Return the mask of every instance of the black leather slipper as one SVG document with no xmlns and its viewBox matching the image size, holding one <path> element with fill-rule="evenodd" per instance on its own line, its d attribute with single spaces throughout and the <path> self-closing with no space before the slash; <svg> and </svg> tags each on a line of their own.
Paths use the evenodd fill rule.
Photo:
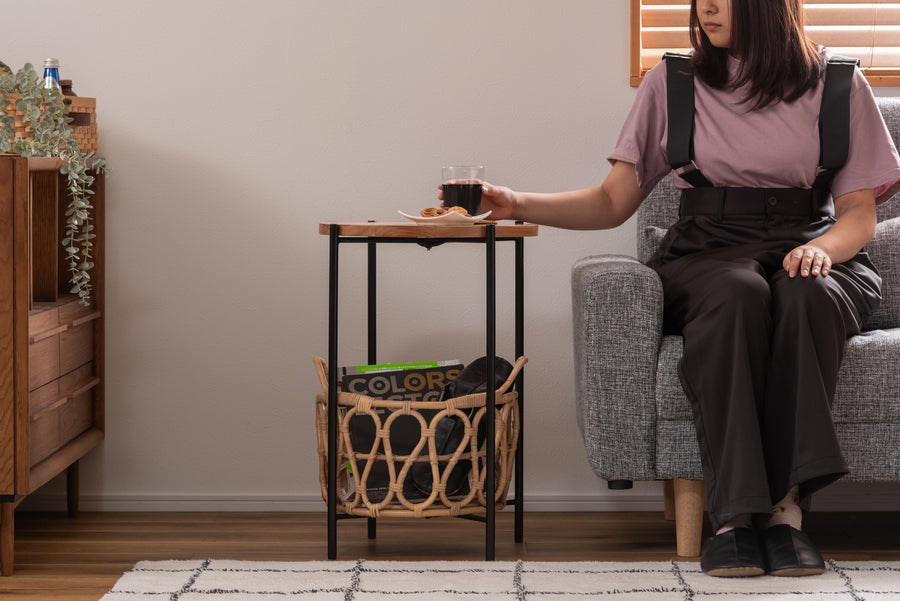
<svg viewBox="0 0 900 601">
<path fill-rule="evenodd" d="M 806 534 L 786 524 L 768 527 L 762 536 L 769 574 L 775 576 L 805 576 L 823 574 L 826 570 L 824 560 L 812 542 Z"/>
<path fill-rule="evenodd" d="M 707 540 L 701 554 L 701 569 L 708 575 L 718 577 L 743 577 L 758 576 L 765 573 L 765 560 L 758 534 L 755 530 L 748 528 L 738 528 L 712 537 Z"/>
</svg>

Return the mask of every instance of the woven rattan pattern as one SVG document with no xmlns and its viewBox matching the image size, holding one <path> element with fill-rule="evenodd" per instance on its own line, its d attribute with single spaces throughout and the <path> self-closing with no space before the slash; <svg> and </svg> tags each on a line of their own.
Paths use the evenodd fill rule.
<svg viewBox="0 0 900 601">
<path fill-rule="evenodd" d="M 486 395 L 481 393 L 439 401 L 414 402 L 379 399 L 338 390 L 337 397 L 339 418 L 338 431 L 338 511 L 351 515 L 370 517 L 422 517 L 484 515 L 486 505 L 484 492 L 486 445 L 479 448 L 476 433 L 486 414 Z M 516 362 L 510 375 L 497 391 L 495 405 L 495 507 L 500 510 L 505 504 L 512 473 L 520 426 L 518 394 L 510 388 L 527 360 L 521 356 Z M 324 359 L 316 357 L 314 361 L 324 392 L 316 396 L 316 421 L 320 479 L 323 498 L 327 501 L 328 368 Z M 400 416 L 410 416 L 419 422 L 420 432 L 418 443 L 408 455 L 394 455 L 391 446 L 391 427 Z M 453 453 L 439 455 L 436 450 L 435 428 L 439 420 L 447 415 L 463 421 L 466 433 Z M 434 485 L 429 496 L 423 499 L 408 499 L 404 494 L 404 486 L 413 464 L 427 461 L 431 468 Z M 367 454 L 353 449 L 350 433 L 350 418 L 360 414 L 371 416 L 376 428 L 375 443 Z M 373 465 L 380 461 L 385 462 L 391 479 L 387 495 L 376 503 L 368 498 L 366 482 Z M 447 495 L 446 484 L 451 472 L 459 461 L 471 461 L 469 491 L 463 495 Z M 471 419 L 465 410 L 477 409 Z M 379 410 L 385 410 L 386 418 L 382 419 Z M 423 412 L 433 417 L 427 420 Z"/>
</svg>

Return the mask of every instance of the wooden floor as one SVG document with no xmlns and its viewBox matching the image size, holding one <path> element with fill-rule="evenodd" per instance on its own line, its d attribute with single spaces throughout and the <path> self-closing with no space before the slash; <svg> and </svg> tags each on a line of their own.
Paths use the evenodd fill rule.
<svg viewBox="0 0 900 601">
<path fill-rule="evenodd" d="M 3 601 L 24 600 L 96 601 L 113 586 L 122 573 L 141 560 L 192 559 L 201 558 L 294 561 L 326 559 L 326 521 L 324 513 L 85 513 L 72 520 L 63 514 L 21 512 L 16 514 L 15 573 L 0 580 L 0 597 Z M 565 561 L 571 560 L 622 561 L 662 561 L 675 559 L 674 524 L 664 520 L 662 513 L 526 513 L 524 543 L 513 543 L 511 510 L 497 514 L 496 560 Z M 365 520 L 343 520 L 338 523 L 338 559 L 407 560 L 484 560 L 483 524 L 466 520 L 441 518 L 425 520 L 382 519 L 378 523 L 377 539 L 367 540 Z M 900 560 L 900 512 L 892 513 L 814 513 L 807 516 L 804 529 L 813 537 L 825 557 L 844 560 L 863 559 Z"/>
</svg>

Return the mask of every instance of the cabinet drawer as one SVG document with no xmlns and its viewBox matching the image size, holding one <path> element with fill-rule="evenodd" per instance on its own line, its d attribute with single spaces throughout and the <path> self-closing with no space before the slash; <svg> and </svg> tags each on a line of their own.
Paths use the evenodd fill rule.
<svg viewBox="0 0 900 601">
<path fill-rule="evenodd" d="M 77 302 L 67 301 L 63 304 L 44 303 L 29 316 L 29 390 L 33 391 L 53 380 L 91 361 L 94 353 L 94 320 L 100 317 L 100 313 L 81 307 Z"/>
<path fill-rule="evenodd" d="M 87 363 L 79 368 L 29 393 L 29 410 L 30 416 L 29 439 L 30 465 L 33 466 L 42 461 L 92 426 L 94 410 L 94 390 L 100 380 L 92 375 L 93 363 Z"/>
<path fill-rule="evenodd" d="M 79 435 L 89 429 L 93 423 L 93 391 L 89 389 L 76 396 L 71 397 L 68 402 L 61 406 L 59 412 L 59 441 L 62 446 L 73 440 Z"/>
<path fill-rule="evenodd" d="M 38 414 L 60 400 L 59 383 L 58 379 L 50 382 L 34 390 L 29 393 L 29 415 L 33 416 Z"/>
<path fill-rule="evenodd" d="M 30 465 L 34 466 L 60 448 L 59 441 L 59 411 L 55 409 L 43 413 L 36 417 L 33 417 L 30 423 L 29 436 Z"/>
<path fill-rule="evenodd" d="M 60 373 L 60 351 L 58 334 L 54 334 L 46 338 L 42 338 L 30 343 L 29 348 L 29 368 L 28 372 L 29 390 L 34 390 L 59 377 Z"/>
<path fill-rule="evenodd" d="M 94 348 L 93 322 L 89 321 L 80 325 L 69 328 L 59 334 L 59 374 L 66 374 L 76 368 L 92 360 Z"/>
</svg>

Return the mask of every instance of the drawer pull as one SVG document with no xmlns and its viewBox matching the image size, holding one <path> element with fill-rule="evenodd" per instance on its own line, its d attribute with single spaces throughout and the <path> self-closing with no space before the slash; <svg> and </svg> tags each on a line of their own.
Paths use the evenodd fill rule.
<svg viewBox="0 0 900 601">
<path fill-rule="evenodd" d="M 68 329 L 69 325 L 63 324 L 62 325 L 30 335 L 29 342 L 32 344 L 51 337 L 56 335 Z"/>
<path fill-rule="evenodd" d="M 76 397 L 96 386 L 100 383 L 100 377 L 94 377 L 77 388 L 66 394 L 60 396 L 44 405 L 30 416 L 30 421 L 36 421 L 48 413 L 62 406 L 72 398 Z"/>
<path fill-rule="evenodd" d="M 94 387 L 100 383 L 100 377 L 95 377 L 90 380 L 74 390 L 68 393 L 67 397 L 74 397 L 79 395 L 89 390 Z"/>
<path fill-rule="evenodd" d="M 30 416 L 31 421 L 36 421 L 43 417 L 46 414 L 58 408 L 63 405 L 69 400 L 69 396 L 61 396 L 43 407 Z"/>
<path fill-rule="evenodd" d="M 73 328 L 88 322 L 99 318 L 102 314 L 99 311 L 79 317 L 73 320 L 72 324 L 71 324 Z"/>
</svg>

